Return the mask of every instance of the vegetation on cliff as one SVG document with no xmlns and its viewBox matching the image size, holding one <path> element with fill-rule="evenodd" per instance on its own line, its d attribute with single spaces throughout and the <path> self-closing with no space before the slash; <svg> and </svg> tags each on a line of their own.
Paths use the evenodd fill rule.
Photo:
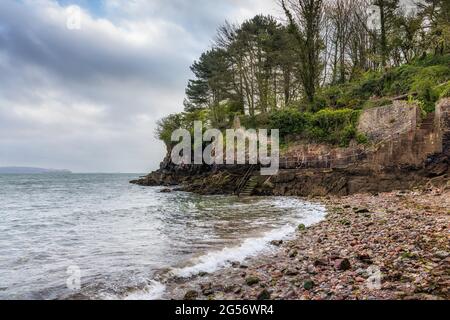
<svg viewBox="0 0 450 320">
<path fill-rule="evenodd" d="M 361 109 L 386 105 L 399 96 L 417 102 L 427 112 L 432 111 L 437 100 L 450 94 L 450 29 L 448 0 L 426 0 L 407 10 L 400 5 L 398 0 L 335 0 L 331 1 L 287 0 L 282 2 L 282 7 L 287 19 L 287 24 L 281 24 L 274 17 L 259 15 L 237 26 L 227 23 L 220 27 L 212 48 L 203 54 L 191 67 L 195 78 L 189 81 L 186 91 L 185 109 L 183 113 L 170 115 L 158 123 L 157 136 L 170 147 L 172 130 L 179 128 L 192 129 L 194 121 L 200 120 L 211 127 L 222 129 L 232 128 L 237 115 L 242 126 L 249 128 L 280 128 L 282 139 L 292 135 L 313 142 L 347 145 L 352 139 L 362 143 L 366 142 L 366 138 L 357 132 L 356 123 Z"/>
</svg>

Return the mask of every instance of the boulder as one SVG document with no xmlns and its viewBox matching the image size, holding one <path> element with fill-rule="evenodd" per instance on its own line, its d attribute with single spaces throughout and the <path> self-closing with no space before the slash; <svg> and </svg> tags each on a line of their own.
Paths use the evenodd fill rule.
<svg viewBox="0 0 450 320">
<path fill-rule="evenodd" d="M 252 276 L 245 278 L 245 281 L 248 286 L 252 286 L 259 283 L 260 281 L 261 280 L 257 277 Z"/>
<path fill-rule="evenodd" d="M 193 290 L 191 290 L 187 292 L 184 297 L 184 300 L 195 300 L 197 299 L 199 295 L 197 291 Z"/>
<path fill-rule="evenodd" d="M 345 271 L 351 269 L 351 264 L 349 260 L 347 259 L 337 259 L 335 263 L 335 268 L 338 270 Z"/>
<path fill-rule="evenodd" d="M 313 281 L 309 279 L 305 281 L 304 282 L 303 287 L 305 290 L 309 290 L 313 289 L 315 285 L 314 281 Z"/>
<path fill-rule="evenodd" d="M 259 294 L 258 293 L 257 300 L 268 300 L 272 297 L 271 296 L 270 292 L 266 289 L 262 290 Z"/>
</svg>

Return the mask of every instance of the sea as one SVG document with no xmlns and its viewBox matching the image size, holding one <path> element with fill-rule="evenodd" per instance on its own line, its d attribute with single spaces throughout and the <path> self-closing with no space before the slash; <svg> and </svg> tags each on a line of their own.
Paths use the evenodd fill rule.
<svg viewBox="0 0 450 320">
<path fill-rule="evenodd" d="M 164 284 L 164 277 L 188 277 L 203 272 L 213 272 L 226 267 L 236 261 L 242 262 L 257 255 L 274 250 L 271 241 L 291 238 L 299 224 L 312 225 L 325 218 L 326 210 L 323 205 L 298 198 L 286 197 L 257 197 L 239 198 L 235 196 L 204 196 L 183 192 L 161 193 L 162 188 L 132 185 L 128 182 L 140 174 L 32 174 L 28 175 L 10 174 L 0 176 L 0 299 L 49 300 L 57 299 L 148 300 L 169 299 Z"/>
</svg>

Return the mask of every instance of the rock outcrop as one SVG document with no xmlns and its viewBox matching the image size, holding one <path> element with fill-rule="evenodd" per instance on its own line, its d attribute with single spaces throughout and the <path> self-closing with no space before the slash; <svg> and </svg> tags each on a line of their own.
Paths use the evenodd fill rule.
<svg viewBox="0 0 450 320">
<path fill-rule="evenodd" d="M 255 179 L 257 183 L 253 193 L 257 195 L 319 196 L 330 195 L 347 195 L 364 192 L 371 193 L 387 192 L 395 190 L 406 190 L 429 183 L 441 185 L 447 184 L 450 174 L 450 98 L 440 100 L 436 108 L 436 112 L 423 119 L 420 115 L 418 107 L 400 102 L 388 108 L 371 109 L 362 115 L 360 129 L 366 127 L 373 140 L 373 146 L 364 149 L 352 147 L 347 150 L 340 149 L 331 153 L 337 159 L 331 159 L 325 156 L 318 156 L 312 165 L 305 164 L 299 156 L 294 162 L 281 158 L 279 174 L 270 177 L 260 176 Z M 131 183 L 147 186 L 178 186 L 178 190 L 207 194 L 233 194 L 236 190 L 236 186 L 249 168 L 247 165 L 224 166 L 191 165 L 175 166 L 167 156 L 162 163 L 160 169 Z M 302 159 L 308 159 L 307 155 Z"/>
</svg>

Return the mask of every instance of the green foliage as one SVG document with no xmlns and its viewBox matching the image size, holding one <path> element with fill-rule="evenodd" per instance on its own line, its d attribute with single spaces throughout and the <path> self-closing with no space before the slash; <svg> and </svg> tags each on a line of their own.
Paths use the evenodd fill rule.
<svg viewBox="0 0 450 320">
<path fill-rule="evenodd" d="M 155 132 L 155 137 L 164 142 L 169 149 L 177 142 L 171 142 L 171 137 L 173 132 L 178 129 L 185 129 L 189 131 L 193 134 L 194 126 L 194 121 L 202 121 L 202 123 L 208 123 L 209 115 L 209 110 L 203 109 L 195 109 L 194 111 L 175 114 L 172 114 L 158 121 Z"/>
<path fill-rule="evenodd" d="M 269 117 L 269 122 L 271 128 L 280 130 L 280 135 L 283 137 L 290 134 L 299 134 L 305 131 L 312 121 L 312 115 L 309 113 L 304 113 L 299 111 L 298 109 L 290 108 L 272 112 Z"/>
<path fill-rule="evenodd" d="M 345 84 L 329 86 L 322 89 L 317 95 L 316 101 L 321 101 L 321 106 L 325 105 L 332 108 L 343 108 L 358 109 L 382 106 L 390 104 L 391 100 L 387 98 L 405 94 L 412 94 L 417 95 L 417 99 L 423 103 L 427 111 L 432 111 L 436 102 L 444 91 L 442 84 L 450 80 L 450 54 L 439 56 L 429 55 L 420 59 L 416 59 L 412 64 L 406 64 L 396 68 L 393 68 L 383 73 L 376 71 L 367 72 L 359 78 Z"/>
<path fill-rule="evenodd" d="M 159 139 L 165 143 L 168 148 L 172 145 L 171 138 L 172 132 L 182 127 L 183 119 L 182 114 L 172 114 L 162 119 L 157 122 L 157 126 L 155 132 L 155 137 Z"/>
<path fill-rule="evenodd" d="M 324 109 L 316 113 L 305 112 L 301 112 L 293 108 L 272 112 L 270 116 L 270 126 L 275 129 L 279 129 L 281 138 L 285 139 L 290 135 L 295 135 L 313 142 L 321 142 L 344 146 L 348 145 L 351 140 L 358 138 L 358 133 L 356 127 L 357 122 L 360 112 L 352 109 L 343 109 L 337 110 L 329 109 Z M 364 140 L 360 136 L 358 140 Z"/>
<path fill-rule="evenodd" d="M 436 89 L 438 94 L 439 94 L 439 98 L 446 98 L 450 97 L 450 81 L 449 81 L 443 85 L 437 87 Z"/>
</svg>

